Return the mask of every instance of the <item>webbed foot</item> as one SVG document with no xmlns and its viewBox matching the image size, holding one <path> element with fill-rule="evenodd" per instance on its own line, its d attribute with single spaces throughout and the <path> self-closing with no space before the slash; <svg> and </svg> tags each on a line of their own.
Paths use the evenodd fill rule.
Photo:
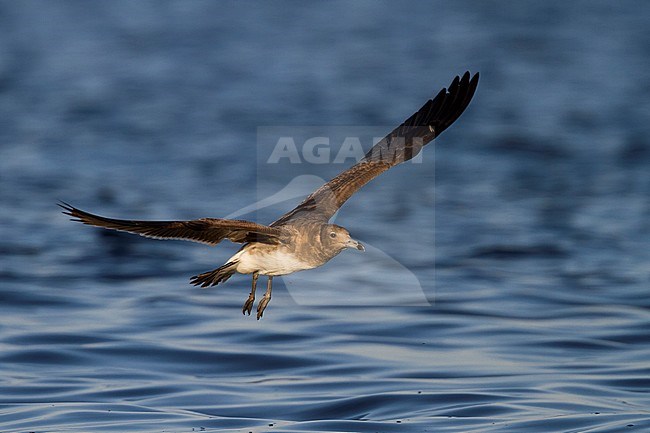
<svg viewBox="0 0 650 433">
<path fill-rule="evenodd" d="M 249 296 L 243 306 L 242 311 L 244 315 L 248 314 L 249 315 L 251 314 L 253 305 L 255 300 L 254 296 Z"/>
<path fill-rule="evenodd" d="M 252 287 L 249 296 L 245 302 L 242 309 L 242 312 L 245 316 L 246 314 L 250 315 L 252 310 L 253 305 L 255 300 L 255 294 L 257 281 L 258 277 L 258 273 L 257 272 L 253 274 Z"/>
<path fill-rule="evenodd" d="M 263 316 L 263 313 L 271 299 L 272 285 L 272 281 L 273 277 L 269 276 L 267 285 L 267 289 L 262 299 L 259 301 L 257 311 L 257 321 Z"/>
<path fill-rule="evenodd" d="M 259 320 L 263 315 L 263 313 L 270 300 L 269 296 L 268 299 L 265 295 L 260 301 L 258 305 L 257 312 L 257 320 Z"/>
</svg>

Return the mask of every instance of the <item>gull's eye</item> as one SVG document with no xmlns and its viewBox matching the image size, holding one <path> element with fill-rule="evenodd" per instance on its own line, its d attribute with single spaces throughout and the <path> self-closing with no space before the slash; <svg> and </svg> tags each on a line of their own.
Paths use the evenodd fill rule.
<svg viewBox="0 0 650 433">
<path fill-rule="evenodd" d="M 335 232 L 332 232 L 329 234 L 330 238 L 335 238 L 337 236 Z"/>
</svg>

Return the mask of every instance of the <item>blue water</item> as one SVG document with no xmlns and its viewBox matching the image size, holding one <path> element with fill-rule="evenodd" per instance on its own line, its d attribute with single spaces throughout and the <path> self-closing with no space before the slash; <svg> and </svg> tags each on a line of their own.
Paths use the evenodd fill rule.
<svg viewBox="0 0 650 433">
<path fill-rule="evenodd" d="M 650 432 L 650 4 L 642 1 L 475 2 L 451 2 L 29 2 L 0 2 L 0 432 L 175 432 L 220 431 L 257 432 Z M 267 223 L 299 202 L 299 195 L 350 164 L 268 163 L 268 130 L 299 134 L 321 129 L 339 138 L 351 128 L 388 132 L 458 73 L 480 70 L 482 82 L 468 112 L 424 153 L 421 163 L 397 166 L 348 202 L 335 220 L 369 247 L 366 255 L 347 250 L 323 268 L 280 281 L 262 321 L 240 314 L 250 283 L 248 277 L 236 276 L 225 285 L 203 291 L 188 284 L 189 276 L 220 266 L 238 247 L 225 243 L 216 248 L 181 242 L 159 242 L 72 224 L 55 206 L 57 199 L 114 218 L 184 219 L 237 214 L 272 196 L 273 204 L 242 216 Z M 332 159 L 342 144 L 338 138 L 331 141 Z"/>
</svg>

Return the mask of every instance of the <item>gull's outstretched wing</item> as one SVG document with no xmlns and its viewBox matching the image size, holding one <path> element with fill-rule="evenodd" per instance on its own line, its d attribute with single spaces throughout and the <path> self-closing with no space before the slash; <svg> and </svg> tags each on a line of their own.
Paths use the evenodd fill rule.
<svg viewBox="0 0 650 433">
<path fill-rule="evenodd" d="M 461 78 L 456 76 L 448 88 L 443 88 L 434 98 L 429 100 L 415 113 L 370 149 L 363 159 L 325 184 L 309 196 L 299 205 L 276 221 L 271 226 L 278 226 L 295 219 L 304 219 L 328 221 L 336 212 L 356 191 L 383 172 L 400 163 L 411 159 L 419 153 L 424 146 L 438 136 L 460 117 L 471 101 L 477 87 L 479 76 L 478 72 L 472 78 L 467 71 Z"/>
<path fill-rule="evenodd" d="M 182 239 L 211 245 L 215 245 L 225 239 L 238 243 L 255 241 L 274 244 L 279 242 L 284 233 L 281 229 L 267 226 L 248 221 L 207 218 L 185 221 L 149 221 L 127 220 L 108 218 L 86 212 L 76 208 L 66 203 L 62 203 L 58 205 L 64 209 L 64 214 L 71 216 L 73 221 L 77 221 L 88 225 L 132 233 L 151 238 L 162 239 Z"/>
</svg>

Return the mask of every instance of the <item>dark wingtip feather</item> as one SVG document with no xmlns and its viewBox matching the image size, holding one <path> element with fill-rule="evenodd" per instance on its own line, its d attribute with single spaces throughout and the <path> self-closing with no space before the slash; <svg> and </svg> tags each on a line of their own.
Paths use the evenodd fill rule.
<svg viewBox="0 0 650 433">
<path fill-rule="evenodd" d="M 439 135 L 458 119 L 469 105 L 477 87 L 479 74 L 477 72 L 472 78 L 470 72 L 466 71 L 460 79 L 456 76 L 449 87 L 449 97 L 441 111 L 438 121 L 438 127 L 436 131 L 436 136 Z"/>
<path fill-rule="evenodd" d="M 61 209 L 63 209 L 62 213 L 71 217 L 73 217 L 69 220 L 77 222 L 82 222 L 82 220 L 74 213 L 78 210 L 68 203 L 60 200 L 57 204 Z"/>
<path fill-rule="evenodd" d="M 453 80 L 449 87 L 450 91 L 455 88 L 458 87 L 460 80 L 460 78 L 457 74 Z"/>
</svg>

